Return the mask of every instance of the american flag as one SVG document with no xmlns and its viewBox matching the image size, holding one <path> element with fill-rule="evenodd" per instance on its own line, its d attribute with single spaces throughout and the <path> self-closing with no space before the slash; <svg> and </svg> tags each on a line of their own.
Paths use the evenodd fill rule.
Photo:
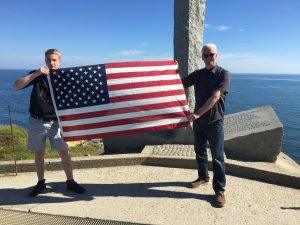
<svg viewBox="0 0 300 225">
<path fill-rule="evenodd" d="M 178 128 L 190 125 L 186 117 L 188 113 L 188 107 L 185 94 L 178 71 L 178 66 L 177 61 L 151 61 L 129 62 L 112 63 L 59 69 L 51 71 L 48 80 L 55 109 L 65 142 L 66 141 L 84 140 L 109 137 Z"/>
</svg>

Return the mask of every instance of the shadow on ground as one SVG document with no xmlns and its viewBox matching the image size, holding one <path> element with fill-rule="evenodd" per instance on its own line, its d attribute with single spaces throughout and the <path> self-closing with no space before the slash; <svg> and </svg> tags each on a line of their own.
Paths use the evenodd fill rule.
<svg viewBox="0 0 300 225">
<path fill-rule="evenodd" d="M 191 198 L 209 202 L 214 207 L 218 207 L 215 203 L 214 195 L 208 195 L 166 190 L 159 190 L 155 188 L 174 187 L 187 187 L 187 182 L 169 182 L 147 183 L 128 183 L 106 184 L 82 184 L 88 191 L 84 194 L 77 194 L 66 190 L 65 182 L 52 182 L 47 184 L 47 188 L 44 193 L 36 197 L 27 197 L 32 187 L 30 187 L 23 189 L 17 189 L 9 188 L 0 190 L 0 200 L 0 206 L 11 206 L 15 205 L 40 204 L 58 203 L 80 201 L 91 201 L 97 197 L 105 196 L 106 197 L 132 197 L 139 198 L 137 197 L 158 198 L 165 198 L 184 199 Z"/>
</svg>

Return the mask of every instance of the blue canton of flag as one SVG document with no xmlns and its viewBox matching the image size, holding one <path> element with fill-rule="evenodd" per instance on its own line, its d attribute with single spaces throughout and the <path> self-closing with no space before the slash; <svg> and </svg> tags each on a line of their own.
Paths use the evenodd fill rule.
<svg viewBox="0 0 300 225">
<path fill-rule="evenodd" d="M 67 109 L 84 107 L 97 105 L 108 104 L 109 102 L 109 97 L 106 76 L 105 70 L 105 66 L 101 64 L 98 65 L 86 66 L 63 69 L 53 70 L 50 72 L 51 82 L 53 89 L 54 96 L 56 104 L 57 110 L 62 110 Z"/>
</svg>

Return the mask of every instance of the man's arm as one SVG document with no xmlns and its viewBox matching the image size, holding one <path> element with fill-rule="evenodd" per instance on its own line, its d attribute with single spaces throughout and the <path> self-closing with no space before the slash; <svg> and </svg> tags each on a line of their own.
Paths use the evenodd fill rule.
<svg viewBox="0 0 300 225">
<path fill-rule="evenodd" d="M 14 86 L 14 90 L 18 90 L 22 89 L 28 85 L 32 80 L 39 76 L 43 74 L 49 74 L 49 68 L 47 67 L 42 67 L 38 69 L 38 70 L 23 77 L 22 77 L 16 81 L 15 82 L 13 88 Z"/>
<path fill-rule="evenodd" d="M 184 88 L 188 88 L 192 86 L 193 84 L 194 86 L 195 80 L 196 71 L 195 71 L 193 72 L 184 78 L 182 79 L 182 83 Z"/>
<path fill-rule="evenodd" d="M 199 118 L 203 115 L 214 106 L 217 101 L 219 100 L 222 95 L 222 92 L 219 90 L 215 90 L 213 94 L 206 102 L 201 108 L 192 114 L 189 115 L 188 118 L 189 121 L 193 121 Z"/>
</svg>

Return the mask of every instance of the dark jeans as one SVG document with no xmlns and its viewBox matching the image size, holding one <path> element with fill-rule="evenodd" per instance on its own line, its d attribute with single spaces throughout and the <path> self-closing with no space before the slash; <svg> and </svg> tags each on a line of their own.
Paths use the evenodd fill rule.
<svg viewBox="0 0 300 225">
<path fill-rule="evenodd" d="M 198 165 L 198 177 L 205 180 L 209 180 L 208 169 L 207 146 L 207 140 L 210 146 L 212 158 L 213 170 L 213 188 L 215 192 L 224 192 L 226 183 L 225 173 L 224 152 L 224 136 L 223 121 L 219 120 L 209 125 L 203 125 L 196 121 L 195 120 L 193 124 L 194 136 L 194 149 L 196 154 L 196 158 Z"/>
</svg>

